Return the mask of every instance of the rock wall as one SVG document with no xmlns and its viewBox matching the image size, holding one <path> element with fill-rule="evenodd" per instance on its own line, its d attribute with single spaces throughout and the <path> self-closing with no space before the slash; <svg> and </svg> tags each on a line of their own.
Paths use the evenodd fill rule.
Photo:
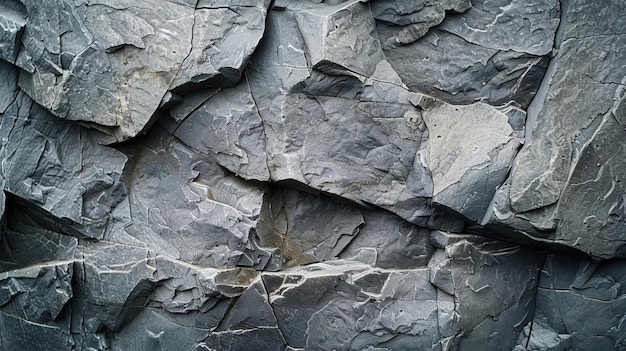
<svg viewBox="0 0 626 351">
<path fill-rule="evenodd" d="M 612 0 L 74 0 L 4 0 L 0 5 L 0 207 L 0 350 L 131 350 L 626 350 L 626 15 L 626 3 Z"/>
</svg>

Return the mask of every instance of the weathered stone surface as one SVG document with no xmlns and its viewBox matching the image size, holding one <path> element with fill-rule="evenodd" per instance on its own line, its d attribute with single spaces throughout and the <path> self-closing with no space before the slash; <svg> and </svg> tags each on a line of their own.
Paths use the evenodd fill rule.
<svg viewBox="0 0 626 351">
<path fill-rule="evenodd" d="M 155 127 L 154 131 L 145 137 L 145 143 L 125 149 L 127 153 L 134 156 L 128 178 L 129 195 L 114 214 L 120 225 L 108 235 L 107 239 L 129 245 L 139 245 L 195 265 L 210 267 L 231 267 L 242 265 L 262 269 L 273 265 L 271 251 L 259 249 L 256 242 L 256 224 L 260 215 L 264 191 L 263 187 L 245 183 L 226 171 L 209 158 L 195 153 L 170 135 Z"/>
<path fill-rule="evenodd" d="M 69 326 L 66 320 L 54 325 L 49 325 L 34 323 L 24 319 L 8 314 L 0 313 L 0 347 L 7 350 L 14 349 L 28 349 L 33 347 L 33 345 L 41 345 L 40 349 L 45 351 L 64 350 L 70 350 L 74 344 L 70 334 Z"/>
<path fill-rule="evenodd" d="M 242 72 L 263 34 L 267 7 L 269 6 L 270 0 L 236 1 L 228 1 L 198 0 L 193 15 L 193 24 L 191 36 L 191 49 L 180 66 L 176 77 L 170 86 L 176 91 L 187 90 L 196 85 L 223 86 L 227 87 L 235 85 L 240 79 Z"/>
<path fill-rule="evenodd" d="M 424 147 L 421 135 L 405 123 L 405 116 L 415 110 L 410 104 L 403 105 L 352 101 L 339 98 L 322 97 L 310 99 L 303 95 L 291 95 L 275 101 L 270 115 L 266 119 L 266 134 L 268 138 L 268 166 L 273 180 L 295 180 L 317 189 L 344 197 L 362 204 L 371 204 L 388 209 L 415 223 L 424 223 L 429 213 L 427 198 L 432 194 L 427 173 L 419 158 L 420 147 Z"/>
<path fill-rule="evenodd" d="M 427 263 L 434 249 L 429 240 L 429 230 L 412 224 L 393 214 L 379 211 L 361 211 L 364 223 L 359 229 L 357 234 L 347 246 L 339 257 L 347 259 L 352 259 L 367 263 L 373 266 L 391 269 L 408 269 L 424 267 Z"/>
<path fill-rule="evenodd" d="M 269 210 L 262 229 L 261 242 L 264 246 L 276 247 L 285 267 L 332 260 L 339 258 L 356 260 L 376 267 L 408 269 L 425 266 L 433 250 L 429 237 L 429 230 L 414 225 L 391 213 L 369 210 L 334 201 L 329 198 L 316 196 L 308 193 L 285 189 L 273 191 L 269 200 Z"/>
<path fill-rule="evenodd" d="M 624 292 L 626 243 L 624 169 L 626 130 L 625 5 L 616 1 L 557 0 L 325 0 L 139 0 L 7 0 L 0 4 L 0 231 L 0 350 L 277 350 L 626 350 Z"/>
<path fill-rule="evenodd" d="M 263 126 L 263 122 L 260 117 L 248 84 L 246 80 L 242 80 L 238 85 L 232 88 L 222 90 L 210 96 L 209 100 L 194 108 L 191 113 L 185 115 L 179 124 L 171 123 L 172 134 L 199 153 L 212 156 L 218 163 L 233 172 L 249 178 L 265 181 L 269 180 L 270 176 L 264 151 L 266 142 Z M 185 113 L 183 112 L 174 111 L 174 113 Z"/>
<path fill-rule="evenodd" d="M 421 114 L 429 131 L 429 168 L 432 173 L 434 186 L 433 203 L 439 204 L 455 211 L 476 222 L 482 219 L 495 193 L 496 189 L 504 180 L 510 168 L 512 161 L 523 141 L 523 129 L 518 128 L 524 125 L 524 113 L 518 109 L 509 107 L 508 115 L 484 103 L 480 103 L 464 106 L 456 106 L 437 101 L 428 105 Z"/>
<path fill-rule="evenodd" d="M 19 15 L 13 7 L 4 18 L 11 29 L 2 33 L 17 37 L 25 25 L 21 48 L 16 59 L 8 40 L 4 41 L 7 53 L 1 57 L 21 67 L 20 86 L 36 101 L 61 118 L 84 122 L 104 132 L 100 139 L 106 142 L 122 141 L 137 135 L 153 122 L 153 115 L 169 89 L 181 89 L 190 84 L 205 84 L 221 86 L 235 85 L 250 55 L 263 34 L 265 13 L 269 1 L 257 1 L 250 3 L 229 3 L 168 1 L 155 3 L 148 1 L 103 1 L 74 3 L 62 0 L 43 3 L 23 0 Z M 27 20 L 19 22 L 22 12 Z M 246 49 L 240 50 L 241 43 L 246 44 Z"/>
<path fill-rule="evenodd" d="M 0 58 L 9 62 L 14 63 L 19 51 L 20 43 L 26 22 L 27 14 L 26 9 L 23 4 L 16 0 L 11 0 L 9 1 L 5 1 L 2 5 L 0 16 L 0 28 L 2 29 L 0 39 Z"/>
<path fill-rule="evenodd" d="M 10 203 L 10 207 L 6 217 L 5 228 L 2 233 L 0 239 L 0 270 L 5 271 L 32 266 L 42 262 L 61 260 L 69 260 L 74 259 L 79 240 L 75 237 L 64 235 L 54 231 L 40 227 L 36 219 L 14 203 Z"/>
<path fill-rule="evenodd" d="M 361 49 L 344 47 L 340 62 L 329 61 L 334 53 L 328 45 L 321 49 L 318 42 L 303 35 L 305 26 L 314 19 L 332 18 L 346 11 L 344 6 L 354 7 L 354 16 L 366 16 L 360 3 L 351 2 L 334 7 L 325 7 L 316 12 L 278 12 L 275 20 L 268 22 L 270 31 L 266 42 L 252 60 L 251 70 L 248 76 L 251 90 L 264 126 L 265 143 L 270 179 L 277 181 L 296 181 L 313 188 L 343 197 L 361 204 L 372 204 L 388 209 L 413 222 L 425 223 L 429 212 L 426 199 L 432 192 L 428 175 L 417 155 L 423 146 L 423 128 L 411 127 L 405 122 L 416 110 L 408 101 L 408 90 L 393 86 L 393 73 L 383 59 L 377 38 L 367 37 L 364 50 L 375 52 L 372 63 L 362 67 L 352 67 Z M 338 80 L 358 81 L 365 80 L 361 89 L 344 90 Z M 309 63 L 305 53 L 321 50 L 320 57 Z M 267 75 L 283 77 L 278 81 L 265 85 Z M 340 88 L 337 99 L 328 92 L 335 87 Z M 374 30 L 372 22 L 365 22 L 367 34 Z M 391 87 L 391 91 L 383 96 L 376 90 Z M 352 183 L 351 187 L 343 186 L 348 180 Z M 369 75 L 382 78 L 368 80 Z M 290 34 L 284 36 L 278 34 L 283 32 Z M 350 17 L 345 21 L 356 21 Z"/>
<path fill-rule="evenodd" d="M 609 32 L 611 26 L 588 27 L 585 23 L 601 16 L 603 12 L 598 8 L 583 9 L 582 2 L 572 2 L 563 7 L 565 19 L 559 37 L 558 50 L 538 96 L 529 109 L 529 141 L 521 151 L 505 187 L 500 188 L 499 199 L 482 224 L 503 222 L 518 232 L 517 236 L 524 236 L 571 247 L 599 258 L 623 257 L 625 234 L 623 214 L 622 161 L 614 157 L 621 149 L 624 138 L 623 115 L 621 104 L 625 73 L 623 68 L 626 61 L 624 35 L 619 32 Z M 622 24 L 626 8 L 617 4 L 610 15 Z"/>
<path fill-rule="evenodd" d="M 46 323 L 56 319 L 73 295 L 71 282 L 73 271 L 73 261 L 59 261 L 51 263 L 33 266 L 7 272 L 0 273 L 0 310 L 3 315 L 9 315 L 17 318 L 36 323 Z"/>
<path fill-rule="evenodd" d="M 0 95 L 0 116 L 4 114 L 9 106 L 12 104 L 14 99 L 18 92 L 17 81 L 19 74 L 19 70 L 15 67 L 11 65 L 4 61 L 0 60 L 0 73 L 4 79 L 0 83 L 0 92 L 2 92 Z"/>
<path fill-rule="evenodd" d="M 351 0 L 336 6 L 300 11 L 296 15 L 298 26 L 304 40 L 309 63 L 312 68 L 324 72 L 337 70 L 341 71 L 345 70 L 365 76 L 373 75 L 377 63 L 384 58 L 381 47 L 375 32 L 375 23 L 368 5 L 359 1 Z M 369 60 L 357 60 L 353 58 L 366 56 Z"/>
<path fill-rule="evenodd" d="M 398 45 L 406 45 L 416 41 L 427 33 L 430 28 L 440 24 L 444 19 L 447 11 L 462 12 L 472 8 L 472 3 L 468 0 L 422 1 L 405 2 L 397 0 L 384 0 L 371 2 L 371 8 L 374 18 L 385 23 L 401 26 L 403 28 L 386 40 L 387 46 Z"/>
<path fill-rule="evenodd" d="M 456 341 L 460 349 L 472 350 L 478 348 L 483 348 L 496 350 L 511 349 L 515 344 L 515 339 L 523 327 L 532 318 L 527 309 L 534 305 L 535 293 L 538 283 L 538 274 L 544 258 L 543 254 L 534 252 L 530 249 L 511 244 L 469 235 L 450 235 L 442 232 L 434 231 L 431 236 L 434 244 L 440 248 L 429 262 L 430 282 L 441 289 L 440 293 L 453 295 L 457 304 L 454 310 L 458 315 L 453 324 L 457 334 Z"/>
<path fill-rule="evenodd" d="M 4 113 L 0 127 L 0 138 L 5 142 L 0 152 L 3 158 L 4 191 L 25 201 L 43 216 L 64 226 L 68 232 L 81 237 L 102 238 L 111 220 L 111 212 L 124 195 L 120 180 L 127 158 L 115 149 L 99 145 L 92 132 L 69 122 L 60 121 L 21 92 Z M 29 152 L 22 152 L 23 148 L 28 148 Z"/>
<path fill-rule="evenodd" d="M 537 292 L 537 304 L 533 323 L 528 326 L 532 329 L 529 343 L 527 338 L 519 340 L 522 347 L 528 342 L 530 350 L 548 349 L 553 350 L 565 349 L 570 350 L 621 350 L 626 348 L 626 329 L 624 313 L 626 309 L 626 296 L 623 290 L 626 279 L 623 260 L 608 261 L 600 263 L 553 255 L 549 255 L 542 271 L 539 288 Z"/>
<path fill-rule="evenodd" d="M 485 47 L 489 47 L 504 51 L 513 51 L 526 53 L 537 56 L 543 56 L 551 53 L 553 46 L 554 34 L 559 22 L 559 3 L 552 0 L 537 1 L 530 3 L 518 0 L 506 0 L 488 1 L 471 1 L 471 7 L 466 11 L 443 22 L 439 29 L 455 34 L 469 42 Z"/>
<path fill-rule="evenodd" d="M 262 243 L 267 246 L 280 248 L 279 254 L 285 263 L 285 267 L 336 259 L 359 233 L 365 223 L 361 212 L 353 206 L 338 203 L 309 194 L 292 190 L 279 190 L 272 193 L 269 202 L 269 210 L 265 232 L 262 236 Z"/>
<path fill-rule="evenodd" d="M 545 70 L 547 62 L 542 56 L 550 54 L 555 31 L 559 22 L 558 2 L 553 0 L 537 1 L 530 4 L 523 0 L 503 1 L 472 1 L 472 7 L 460 14 L 447 17 L 440 25 L 426 33 L 422 29 L 418 33 L 425 36 L 419 40 L 398 40 L 403 32 L 409 30 L 411 26 L 396 26 L 387 21 L 379 21 L 377 25 L 386 57 L 408 87 L 452 103 L 463 104 L 482 101 L 493 104 L 505 104 L 512 100 L 526 106 L 532 99 Z"/>
</svg>

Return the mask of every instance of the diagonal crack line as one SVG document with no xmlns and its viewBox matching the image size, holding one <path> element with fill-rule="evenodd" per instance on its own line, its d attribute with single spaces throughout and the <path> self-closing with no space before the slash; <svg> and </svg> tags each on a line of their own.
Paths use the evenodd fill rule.
<svg viewBox="0 0 626 351">
<path fill-rule="evenodd" d="M 284 334 L 281 328 L 280 327 L 280 323 L 278 322 L 278 318 L 272 305 L 270 301 L 269 293 L 263 279 L 263 273 L 262 273 L 258 276 L 266 296 L 268 305 L 276 321 L 276 325 L 275 327 L 279 332 L 284 341 L 286 346 L 293 348 L 293 346 L 288 344 L 287 339 Z"/>
<path fill-rule="evenodd" d="M 187 60 L 190 56 L 193 50 L 194 46 L 194 35 L 196 24 L 196 13 L 198 5 L 200 0 L 196 0 L 196 3 L 193 9 L 193 15 L 192 13 L 193 19 L 190 40 L 190 47 L 189 51 L 180 64 L 172 82 L 172 84 L 175 82 L 183 68 Z M 171 83 L 168 91 L 172 88 Z"/>
</svg>

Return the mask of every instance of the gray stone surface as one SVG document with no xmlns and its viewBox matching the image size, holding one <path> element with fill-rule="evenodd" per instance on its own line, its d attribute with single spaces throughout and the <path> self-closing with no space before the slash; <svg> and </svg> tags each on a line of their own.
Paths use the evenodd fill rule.
<svg viewBox="0 0 626 351">
<path fill-rule="evenodd" d="M 399 0 L 385 0 L 381 1 L 376 1 L 371 3 L 372 14 L 375 19 L 388 24 L 402 26 L 400 30 L 384 42 L 389 46 L 398 45 L 405 45 L 413 43 L 425 35 L 429 29 L 442 23 L 446 15 L 446 12 L 452 12 L 461 13 L 473 7 L 472 3 L 468 0 L 423 1 L 404 2 Z"/>
<path fill-rule="evenodd" d="M 471 1 L 471 8 L 456 15 L 448 15 L 440 25 L 427 32 L 419 29 L 419 34 L 424 35 L 420 40 L 402 40 L 403 32 L 412 32 L 412 25 L 382 20 L 376 23 L 386 57 L 408 87 L 417 91 L 429 94 L 449 102 L 460 104 L 482 101 L 494 104 L 504 104 L 513 100 L 525 106 L 532 99 L 548 62 L 544 57 L 551 53 L 554 34 L 559 22 L 558 2 L 553 0 L 528 2 L 521 0 L 503 1 Z M 461 11 L 466 8 L 465 2 L 459 2 Z M 434 3 L 456 3 L 456 1 L 443 1 Z"/>
<path fill-rule="evenodd" d="M 494 350 L 511 349 L 515 343 L 515 337 L 531 318 L 527 310 L 534 305 L 535 293 L 538 283 L 539 270 L 543 262 L 544 255 L 533 250 L 508 243 L 467 235 L 451 235 L 436 230 L 430 234 L 434 244 L 439 248 L 429 263 L 430 282 L 441 290 L 440 294 L 449 294 L 454 296 L 455 306 L 454 310 L 458 315 L 453 324 L 457 331 L 455 341 L 460 349 L 474 350 L 480 348 Z M 498 281 L 491 281 L 495 276 Z"/>
<path fill-rule="evenodd" d="M 527 336 L 520 339 L 521 347 L 528 343 L 530 350 L 548 349 L 553 350 L 565 349 L 570 350 L 622 350 L 626 348 L 626 335 L 624 311 L 626 311 L 626 296 L 623 290 L 626 277 L 624 273 L 624 260 L 605 261 L 601 263 L 549 255 L 541 275 L 537 298 L 536 310 L 533 321 L 529 326 L 532 331 L 529 342 Z"/>
<path fill-rule="evenodd" d="M 237 265 L 253 266 L 260 269 L 272 267 L 273 262 L 271 251 L 257 248 L 256 228 L 263 201 L 264 187 L 247 183 L 227 172 L 208 157 L 196 154 L 157 126 L 146 138 L 144 143 L 128 147 L 124 150 L 135 158 L 130 161 L 134 164 L 128 170 L 127 186 L 131 191 L 113 215 L 118 221 L 106 239 L 128 245 L 140 245 L 189 263 L 210 267 L 233 267 Z"/>
<path fill-rule="evenodd" d="M 2 58 L 14 63 L 21 68 L 20 87 L 36 101 L 61 118 L 83 122 L 105 133 L 100 138 L 106 142 L 126 140 L 145 130 L 154 120 L 155 112 L 169 89 L 180 90 L 191 84 L 206 84 L 216 86 L 235 85 L 250 55 L 263 34 L 265 13 L 269 1 L 259 1 L 238 3 L 206 1 L 194 2 L 174 1 L 154 2 L 148 1 L 118 1 L 74 2 L 57 0 L 48 2 L 24 1 L 6 12 L 3 36 L 12 36 L 5 41 Z M 10 39 L 15 42 L 23 30 L 20 48 L 10 44 Z M 247 48 L 241 50 L 243 42 Z M 25 14 L 26 20 L 19 19 Z"/>
<path fill-rule="evenodd" d="M 574 1 L 563 6 L 564 20 L 558 35 L 558 51 L 552 62 L 538 96 L 529 109 L 528 141 L 517 157 L 506 186 L 500 189 L 499 200 L 482 223 L 504 222 L 515 230 L 520 229 L 525 235 L 575 248 L 598 258 L 624 257 L 624 239 L 623 188 L 621 184 L 622 161 L 615 158 L 622 148 L 624 112 L 621 108 L 625 80 L 624 62 L 626 62 L 624 36 L 620 31 L 611 31 L 611 25 L 587 26 L 590 21 L 600 21 L 606 9 L 598 3 L 589 4 L 587 9 L 581 1 Z M 616 22 L 623 23 L 626 10 L 623 5 L 615 5 L 611 10 Z"/>
<path fill-rule="evenodd" d="M 2 29 L 0 49 L 0 58 L 9 62 L 14 63 L 17 57 L 21 43 L 21 38 L 23 34 L 27 17 L 26 9 L 23 4 L 18 1 L 7 1 L 2 4 L 2 12 L 0 15 L 0 26 Z"/>
<path fill-rule="evenodd" d="M 476 222 L 480 221 L 487 210 L 497 188 L 504 180 L 514 157 L 523 142 L 523 129 L 518 128 L 524 124 L 524 112 L 512 107 L 499 111 L 483 102 L 465 106 L 455 106 L 436 101 L 423 110 L 422 116 L 430 134 L 429 142 L 430 166 L 434 185 L 433 194 L 433 202 L 455 211 Z"/>
<path fill-rule="evenodd" d="M 111 219 L 111 211 L 122 199 L 125 193 L 120 180 L 127 158 L 115 149 L 99 145 L 93 133 L 75 124 L 57 119 L 52 114 L 35 103 L 23 93 L 19 93 L 3 115 L 0 127 L 0 139 L 5 143 L 0 153 L 3 158 L 4 192 L 17 197 L 36 209 L 46 220 L 55 221 L 67 231 L 79 237 L 102 238 Z"/>
<path fill-rule="evenodd" d="M 163 123 L 172 133 L 184 143 L 200 153 L 211 156 L 223 166 L 235 173 L 253 179 L 267 181 L 270 177 L 266 157 L 263 152 L 266 144 L 263 123 L 246 79 L 242 81 L 234 87 L 221 90 L 214 95 L 202 94 L 207 101 L 193 108 L 189 114 L 181 108 L 171 112 L 174 118 L 179 114 L 183 116 L 179 124 L 172 121 Z M 195 95 L 184 99 L 189 102 L 194 101 Z"/>
<path fill-rule="evenodd" d="M 625 5 L 620 1 L 557 0 L 166 0 L 4 0 L 0 8 L 0 351 L 27 350 L 79 351 L 172 350 L 208 351 L 407 350 L 626 350 L 626 266 L 625 177 L 626 106 Z"/>
</svg>

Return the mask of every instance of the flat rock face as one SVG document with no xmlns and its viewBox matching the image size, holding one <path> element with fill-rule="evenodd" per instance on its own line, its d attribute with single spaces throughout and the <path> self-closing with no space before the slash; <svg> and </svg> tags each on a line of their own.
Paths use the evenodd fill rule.
<svg viewBox="0 0 626 351">
<path fill-rule="evenodd" d="M 0 6 L 0 197 L 0 350 L 136 350 L 370 350 L 626 350 L 626 262 L 626 162 L 626 7 L 620 2 L 533 0 L 324 0 L 139 0 L 4 0 Z"/>
</svg>

